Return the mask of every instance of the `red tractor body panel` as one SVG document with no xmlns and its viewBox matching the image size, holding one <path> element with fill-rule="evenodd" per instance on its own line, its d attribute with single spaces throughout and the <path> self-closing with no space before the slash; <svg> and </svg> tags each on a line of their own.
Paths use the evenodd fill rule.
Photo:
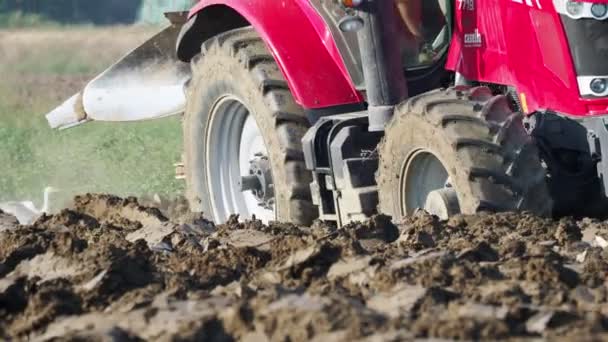
<svg viewBox="0 0 608 342">
<path fill-rule="evenodd" d="M 454 35 L 446 68 L 462 73 L 467 79 L 512 86 L 516 89 L 529 112 L 546 109 L 565 114 L 577 116 L 584 116 L 608 114 L 608 99 L 586 99 L 581 97 L 571 54 L 562 22 L 554 7 L 552 0 L 502 0 L 468 1 L 464 0 L 455 10 Z M 590 42 L 579 42 L 584 45 Z"/>
<path fill-rule="evenodd" d="M 518 92 L 525 110 L 529 113 L 540 110 L 548 110 L 572 116 L 608 115 L 608 98 L 586 98 L 580 95 L 576 71 L 564 26 L 551 0 L 456 0 L 455 5 L 453 38 L 448 56 L 446 68 L 460 73 L 470 80 L 511 86 Z M 268 1 L 216 0 L 201 0 L 190 12 L 190 17 L 210 6 L 217 5 L 227 6 L 238 12 L 253 25 L 269 47 L 287 80 L 296 100 L 305 108 L 314 109 L 363 102 L 363 97 L 353 83 L 329 27 L 308 0 Z M 608 3 L 608 0 L 588 0 L 588 2 Z"/>
<path fill-rule="evenodd" d="M 213 0 L 202 0 L 190 11 L 190 17 L 210 6 L 217 5 L 224 5 L 233 9 L 249 21 L 265 41 L 281 69 L 297 102 L 305 108 L 314 109 L 363 102 L 362 96 L 355 88 L 350 78 L 339 51 L 326 24 L 307 0 L 271 1 Z"/>
</svg>

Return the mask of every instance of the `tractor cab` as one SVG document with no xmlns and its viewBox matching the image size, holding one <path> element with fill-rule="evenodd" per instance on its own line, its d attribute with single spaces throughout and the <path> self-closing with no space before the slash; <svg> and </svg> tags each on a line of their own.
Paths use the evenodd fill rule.
<svg viewBox="0 0 608 342">
<path fill-rule="evenodd" d="M 443 82 L 446 75 L 444 67 L 452 35 L 452 5 L 450 0 L 396 0 L 390 2 L 395 19 L 384 24 L 384 31 L 391 49 L 398 50 L 400 55 L 400 67 L 404 70 L 405 79 L 408 84 L 409 95 L 412 96 L 437 87 Z M 338 1 L 332 1 L 312 0 L 312 4 L 327 23 L 353 82 L 359 90 L 365 90 L 364 72 L 357 33 L 365 25 L 353 9 L 346 7 Z"/>
<path fill-rule="evenodd" d="M 395 3 L 395 10 L 398 14 L 397 29 L 397 39 L 399 39 L 403 57 L 403 63 L 406 70 L 415 70 L 428 67 L 434 65 L 444 57 L 447 52 L 449 44 L 451 32 L 451 28 L 449 24 L 450 18 L 448 10 L 448 2 L 444 0 L 422 1 L 398 0 Z"/>
</svg>

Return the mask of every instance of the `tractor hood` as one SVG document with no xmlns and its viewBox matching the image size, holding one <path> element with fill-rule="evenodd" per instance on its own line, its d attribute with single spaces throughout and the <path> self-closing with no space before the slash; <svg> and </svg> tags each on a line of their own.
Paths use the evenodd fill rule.
<svg viewBox="0 0 608 342">
<path fill-rule="evenodd" d="M 147 120 L 174 115 L 183 112 L 185 105 L 184 85 L 190 77 L 190 66 L 178 60 L 175 53 L 176 41 L 185 18 L 181 13 L 167 14 L 172 24 L 134 50 L 87 84 L 83 90 L 73 96 L 57 108 L 45 115 L 52 128 L 69 128 L 88 121 L 104 121 L 117 122 Z"/>
</svg>

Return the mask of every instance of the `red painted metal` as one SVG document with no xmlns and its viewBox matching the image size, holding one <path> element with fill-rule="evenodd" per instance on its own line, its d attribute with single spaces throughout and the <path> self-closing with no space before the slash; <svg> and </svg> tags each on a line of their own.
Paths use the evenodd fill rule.
<svg viewBox="0 0 608 342">
<path fill-rule="evenodd" d="M 355 89 L 338 50 L 327 26 L 312 6 L 308 0 L 287 0 L 283 1 L 273 0 L 254 1 L 236 0 L 202 0 L 190 10 L 190 17 L 209 6 L 216 5 L 225 5 L 235 10 L 248 20 L 265 41 L 282 71 L 297 102 L 305 108 L 313 109 L 355 103 L 363 101 L 361 94 Z"/>
<path fill-rule="evenodd" d="M 446 67 L 450 70 L 458 71 L 468 79 L 513 86 L 525 101 L 528 113 L 540 110 L 550 110 L 572 116 L 608 115 L 608 99 L 585 99 L 580 96 L 574 66 L 561 20 L 551 0 L 453 0 L 456 8 L 453 38 Z M 209 6 L 221 4 L 231 7 L 250 21 L 266 42 L 282 70 L 297 101 L 306 108 L 317 108 L 361 102 L 363 97 L 354 87 L 327 25 L 311 6 L 308 0 L 260 1 L 232 0 L 202 0 L 191 11 L 190 16 Z M 608 3 L 608 0 L 586 0 L 590 2 Z M 465 36 L 470 40 L 465 45 Z"/>
<path fill-rule="evenodd" d="M 576 116 L 608 115 L 608 99 L 585 99 L 580 96 L 574 67 L 567 40 L 559 15 L 555 10 L 552 0 L 535 0 L 529 1 L 507 0 L 478 0 L 472 2 L 473 6 L 465 6 L 468 1 L 463 1 L 463 6 L 456 7 L 454 34 L 447 64 L 448 69 L 460 72 L 468 79 L 513 86 L 520 95 L 524 94 L 529 112 L 548 109 L 564 114 Z M 477 45 L 471 34 L 479 33 L 482 42 Z M 606 3 L 606 0 L 592 0 L 588 2 Z M 465 44 L 465 36 L 470 38 L 469 42 Z"/>
</svg>

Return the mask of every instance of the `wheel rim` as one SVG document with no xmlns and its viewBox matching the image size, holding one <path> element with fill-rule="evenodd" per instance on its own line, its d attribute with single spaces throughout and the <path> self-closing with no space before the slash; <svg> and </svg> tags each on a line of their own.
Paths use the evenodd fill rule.
<svg viewBox="0 0 608 342">
<path fill-rule="evenodd" d="M 412 154 L 403 167 L 401 178 L 403 180 L 401 186 L 401 206 L 403 215 L 412 215 L 417 209 L 424 209 L 428 212 L 441 218 L 446 219 L 460 211 L 456 191 L 452 186 L 450 180 L 450 176 L 440 160 L 431 152 L 424 150 L 418 150 Z"/>
<path fill-rule="evenodd" d="M 232 214 L 238 214 L 241 219 L 250 219 L 254 216 L 258 219 L 267 222 L 275 219 L 274 205 L 265 207 L 260 206 L 260 201 L 252 191 L 241 191 L 242 176 L 247 176 L 252 173 L 251 169 L 252 161 L 263 158 L 267 161 L 268 153 L 261 132 L 254 118 L 244 104 L 235 97 L 227 96 L 219 100 L 215 105 L 212 111 L 207 136 L 206 175 L 214 219 L 218 223 L 224 223 Z"/>
</svg>

